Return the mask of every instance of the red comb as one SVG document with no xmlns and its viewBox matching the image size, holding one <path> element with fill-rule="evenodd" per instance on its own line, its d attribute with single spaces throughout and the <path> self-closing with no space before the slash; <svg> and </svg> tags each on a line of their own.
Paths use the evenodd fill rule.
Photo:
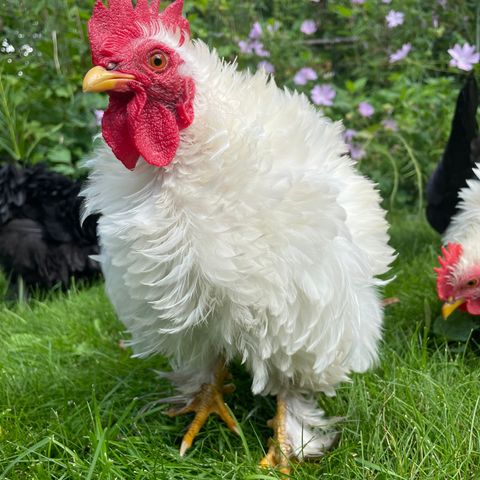
<svg viewBox="0 0 480 480">
<path fill-rule="evenodd" d="M 93 14 L 88 23 L 88 29 L 92 52 L 93 63 L 98 64 L 105 53 L 113 52 L 122 43 L 127 42 L 134 38 L 144 35 L 143 28 L 160 23 L 169 29 L 174 30 L 179 29 L 182 33 L 182 39 L 185 34 L 189 36 L 190 32 L 189 22 L 182 16 L 183 0 L 176 0 L 163 11 L 159 13 L 160 0 L 137 0 L 136 7 L 132 5 L 132 0 L 109 0 L 108 9 L 101 0 L 97 0 L 93 10 Z"/>
<path fill-rule="evenodd" d="M 448 283 L 454 266 L 458 263 L 459 259 L 463 252 L 462 245 L 457 243 L 448 243 L 448 245 L 441 248 L 442 256 L 437 257 L 441 266 L 433 269 L 437 274 L 437 289 L 440 298 L 446 300 L 450 295 L 450 291 L 451 287 Z"/>
</svg>

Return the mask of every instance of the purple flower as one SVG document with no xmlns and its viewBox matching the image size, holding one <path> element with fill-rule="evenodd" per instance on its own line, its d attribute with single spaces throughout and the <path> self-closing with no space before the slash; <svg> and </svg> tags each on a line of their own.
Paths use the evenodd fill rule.
<svg viewBox="0 0 480 480">
<path fill-rule="evenodd" d="M 353 144 L 349 145 L 350 153 L 351 158 L 356 161 L 358 161 L 364 158 L 366 154 L 366 153 L 365 149 L 361 146 Z"/>
<path fill-rule="evenodd" d="M 263 43 L 259 40 L 263 33 L 262 28 L 259 22 L 255 22 L 252 26 L 247 40 L 242 40 L 237 43 L 239 47 L 241 52 L 245 54 L 254 54 L 260 57 L 270 57 L 270 52 L 265 49 Z"/>
<path fill-rule="evenodd" d="M 264 60 L 264 61 L 259 62 L 257 66 L 258 69 L 262 69 L 268 74 L 274 74 L 275 72 L 275 67 L 269 62 Z"/>
<path fill-rule="evenodd" d="M 308 67 L 304 67 L 297 72 L 294 78 L 294 83 L 297 85 L 306 85 L 308 81 L 317 80 L 318 77 L 316 73 L 312 68 Z"/>
<path fill-rule="evenodd" d="M 336 92 L 331 86 L 327 84 L 317 85 L 312 89 L 311 94 L 312 101 L 317 105 L 328 106 L 333 106 L 333 100 L 336 96 Z"/>
<path fill-rule="evenodd" d="M 252 44 L 252 48 L 255 54 L 260 57 L 268 57 L 270 56 L 270 52 L 265 49 L 263 43 L 262 43 L 258 41 L 254 41 Z"/>
<path fill-rule="evenodd" d="M 344 137 L 345 142 L 350 143 L 355 136 L 357 136 L 358 132 L 356 130 L 352 129 L 347 129 L 343 134 L 343 139 Z"/>
<path fill-rule="evenodd" d="M 365 0 L 351 0 L 351 3 L 354 4 L 364 4 Z"/>
<path fill-rule="evenodd" d="M 394 10 L 390 10 L 388 14 L 387 14 L 385 18 L 387 23 L 388 28 L 394 28 L 404 23 L 404 13 L 395 11 Z"/>
<path fill-rule="evenodd" d="M 269 57 L 271 53 L 264 49 L 263 43 L 256 40 L 254 41 L 247 40 L 247 41 L 242 40 L 237 43 L 241 52 L 246 54 L 250 54 L 254 53 L 260 57 Z"/>
<path fill-rule="evenodd" d="M 394 63 L 399 61 L 405 58 L 411 50 L 412 47 L 410 43 L 406 43 L 398 50 L 393 53 L 389 56 L 389 61 L 390 63 Z"/>
<path fill-rule="evenodd" d="M 370 104 L 366 102 L 361 102 L 358 107 L 359 114 L 363 117 L 370 117 L 374 114 L 375 110 L 373 106 Z"/>
<path fill-rule="evenodd" d="M 300 28 L 300 31 L 306 35 L 310 35 L 314 34 L 317 30 L 317 27 L 315 21 L 311 20 L 305 20 L 302 24 Z"/>
<path fill-rule="evenodd" d="M 261 37 L 263 33 L 261 25 L 260 26 L 259 22 L 255 22 L 252 26 L 252 27 L 249 34 L 249 38 L 254 40 L 259 38 Z"/>
<path fill-rule="evenodd" d="M 382 122 L 382 126 L 383 126 L 385 130 L 396 132 L 398 131 L 398 125 L 396 121 L 392 118 L 387 118 L 389 119 L 384 119 Z"/>
<path fill-rule="evenodd" d="M 102 110 L 94 110 L 94 113 L 96 121 L 97 126 L 101 126 L 102 124 L 102 120 L 104 115 L 104 111 Z"/>
<path fill-rule="evenodd" d="M 432 18 L 432 26 L 436 29 L 438 29 L 439 25 L 439 17 L 437 15 L 433 15 Z"/>
<path fill-rule="evenodd" d="M 252 45 L 250 42 L 243 40 L 242 40 L 238 42 L 238 46 L 239 46 L 241 52 L 247 54 L 252 53 L 253 49 L 252 50 Z"/>
<path fill-rule="evenodd" d="M 382 3 L 386 4 L 390 4 L 391 2 L 391 0 L 382 0 Z"/>
<path fill-rule="evenodd" d="M 478 63 L 480 59 L 480 54 L 477 52 L 475 52 L 475 46 L 470 45 L 466 43 L 462 46 L 457 44 L 452 48 L 448 50 L 448 52 L 452 58 L 449 64 L 451 66 L 456 67 L 462 70 L 468 71 L 472 70 L 474 64 Z"/>
</svg>

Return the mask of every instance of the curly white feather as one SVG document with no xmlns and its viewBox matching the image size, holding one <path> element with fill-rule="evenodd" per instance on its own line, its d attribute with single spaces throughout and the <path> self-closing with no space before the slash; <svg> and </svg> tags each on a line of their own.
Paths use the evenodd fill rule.
<svg viewBox="0 0 480 480">
<path fill-rule="evenodd" d="M 443 237 L 444 243 L 460 243 L 463 248 L 463 252 L 453 272 L 455 276 L 461 277 L 463 273 L 469 270 L 472 266 L 480 263 L 480 245 L 478 241 L 480 237 L 480 164 L 477 163 L 474 172 L 474 178 L 467 180 L 467 186 L 459 192 L 460 201 L 458 207 L 458 212 L 453 218 L 448 228 Z"/>
<path fill-rule="evenodd" d="M 253 376 L 252 391 L 257 394 L 280 394 L 293 399 L 288 430 L 298 455 L 319 455 L 328 441 L 315 431 L 329 424 L 310 399 L 313 393 L 322 391 L 333 396 L 335 387 L 353 371 L 364 371 L 374 363 L 381 334 L 382 310 L 377 291 L 377 276 L 387 272 L 394 255 L 388 244 L 387 225 L 372 183 L 357 173 L 341 138 L 342 126 L 319 115 L 303 95 L 280 90 L 262 74 L 238 73 L 235 65 L 225 64 L 200 41 L 175 47 L 185 60 L 184 73 L 194 78 L 196 85 L 195 122 L 181 133 L 181 142 L 174 162 L 163 170 L 140 161 L 134 171 L 127 171 L 106 146 L 100 146 L 88 164 L 91 170 L 89 186 L 85 189 L 86 213 L 101 212 L 99 225 L 106 290 L 119 316 L 131 333 L 131 344 L 138 357 L 159 353 L 170 356 L 174 372 L 170 376 L 187 402 L 209 375 L 209 369 L 219 355 L 241 359 Z M 156 37 L 174 46 L 178 40 L 158 31 Z"/>
</svg>

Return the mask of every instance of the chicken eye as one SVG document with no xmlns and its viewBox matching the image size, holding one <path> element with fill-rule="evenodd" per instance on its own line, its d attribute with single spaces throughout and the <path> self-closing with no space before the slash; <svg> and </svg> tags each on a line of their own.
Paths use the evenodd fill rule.
<svg viewBox="0 0 480 480">
<path fill-rule="evenodd" d="M 473 279 L 469 280 L 466 284 L 467 287 L 470 288 L 476 287 L 478 283 L 478 279 Z"/>
<path fill-rule="evenodd" d="M 158 52 L 152 54 L 149 58 L 149 66 L 158 71 L 161 71 L 165 69 L 167 65 L 168 61 L 167 57 L 164 53 Z"/>
</svg>

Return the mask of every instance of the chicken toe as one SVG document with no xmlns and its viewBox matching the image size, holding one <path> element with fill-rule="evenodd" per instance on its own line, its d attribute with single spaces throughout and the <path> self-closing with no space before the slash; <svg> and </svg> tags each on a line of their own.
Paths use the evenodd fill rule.
<svg viewBox="0 0 480 480">
<path fill-rule="evenodd" d="M 281 473 L 289 475 L 290 471 L 290 463 L 289 461 L 292 456 L 292 448 L 289 442 L 286 430 L 286 400 L 277 397 L 277 411 L 275 417 L 267 423 L 274 431 L 274 438 L 269 440 L 269 449 L 265 457 L 261 460 L 259 464 L 261 468 L 277 468 Z"/>
<path fill-rule="evenodd" d="M 176 409 L 169 410 L 168 415 L 175 416 L 195 412 L 195 416 L 186 433 L 183 438 L 180 449 L 180 456 L 184 456 L 186 452 L 191 446 L 198 433 L 206 422 L 210 414 L 215 413 L 219 416 L 234 433 L 239 433 L 236 421 L 225 404 L 223 395 L 234 391 L 236 387 L 232 384 L 224 384 L 229 377 L 228 371 L 223 361 L 218 363 L 215 371 L 213 383 L 207 384 L 203 384 L 200 389 L 190 402 L 186 406 Z"/>
</svg>

